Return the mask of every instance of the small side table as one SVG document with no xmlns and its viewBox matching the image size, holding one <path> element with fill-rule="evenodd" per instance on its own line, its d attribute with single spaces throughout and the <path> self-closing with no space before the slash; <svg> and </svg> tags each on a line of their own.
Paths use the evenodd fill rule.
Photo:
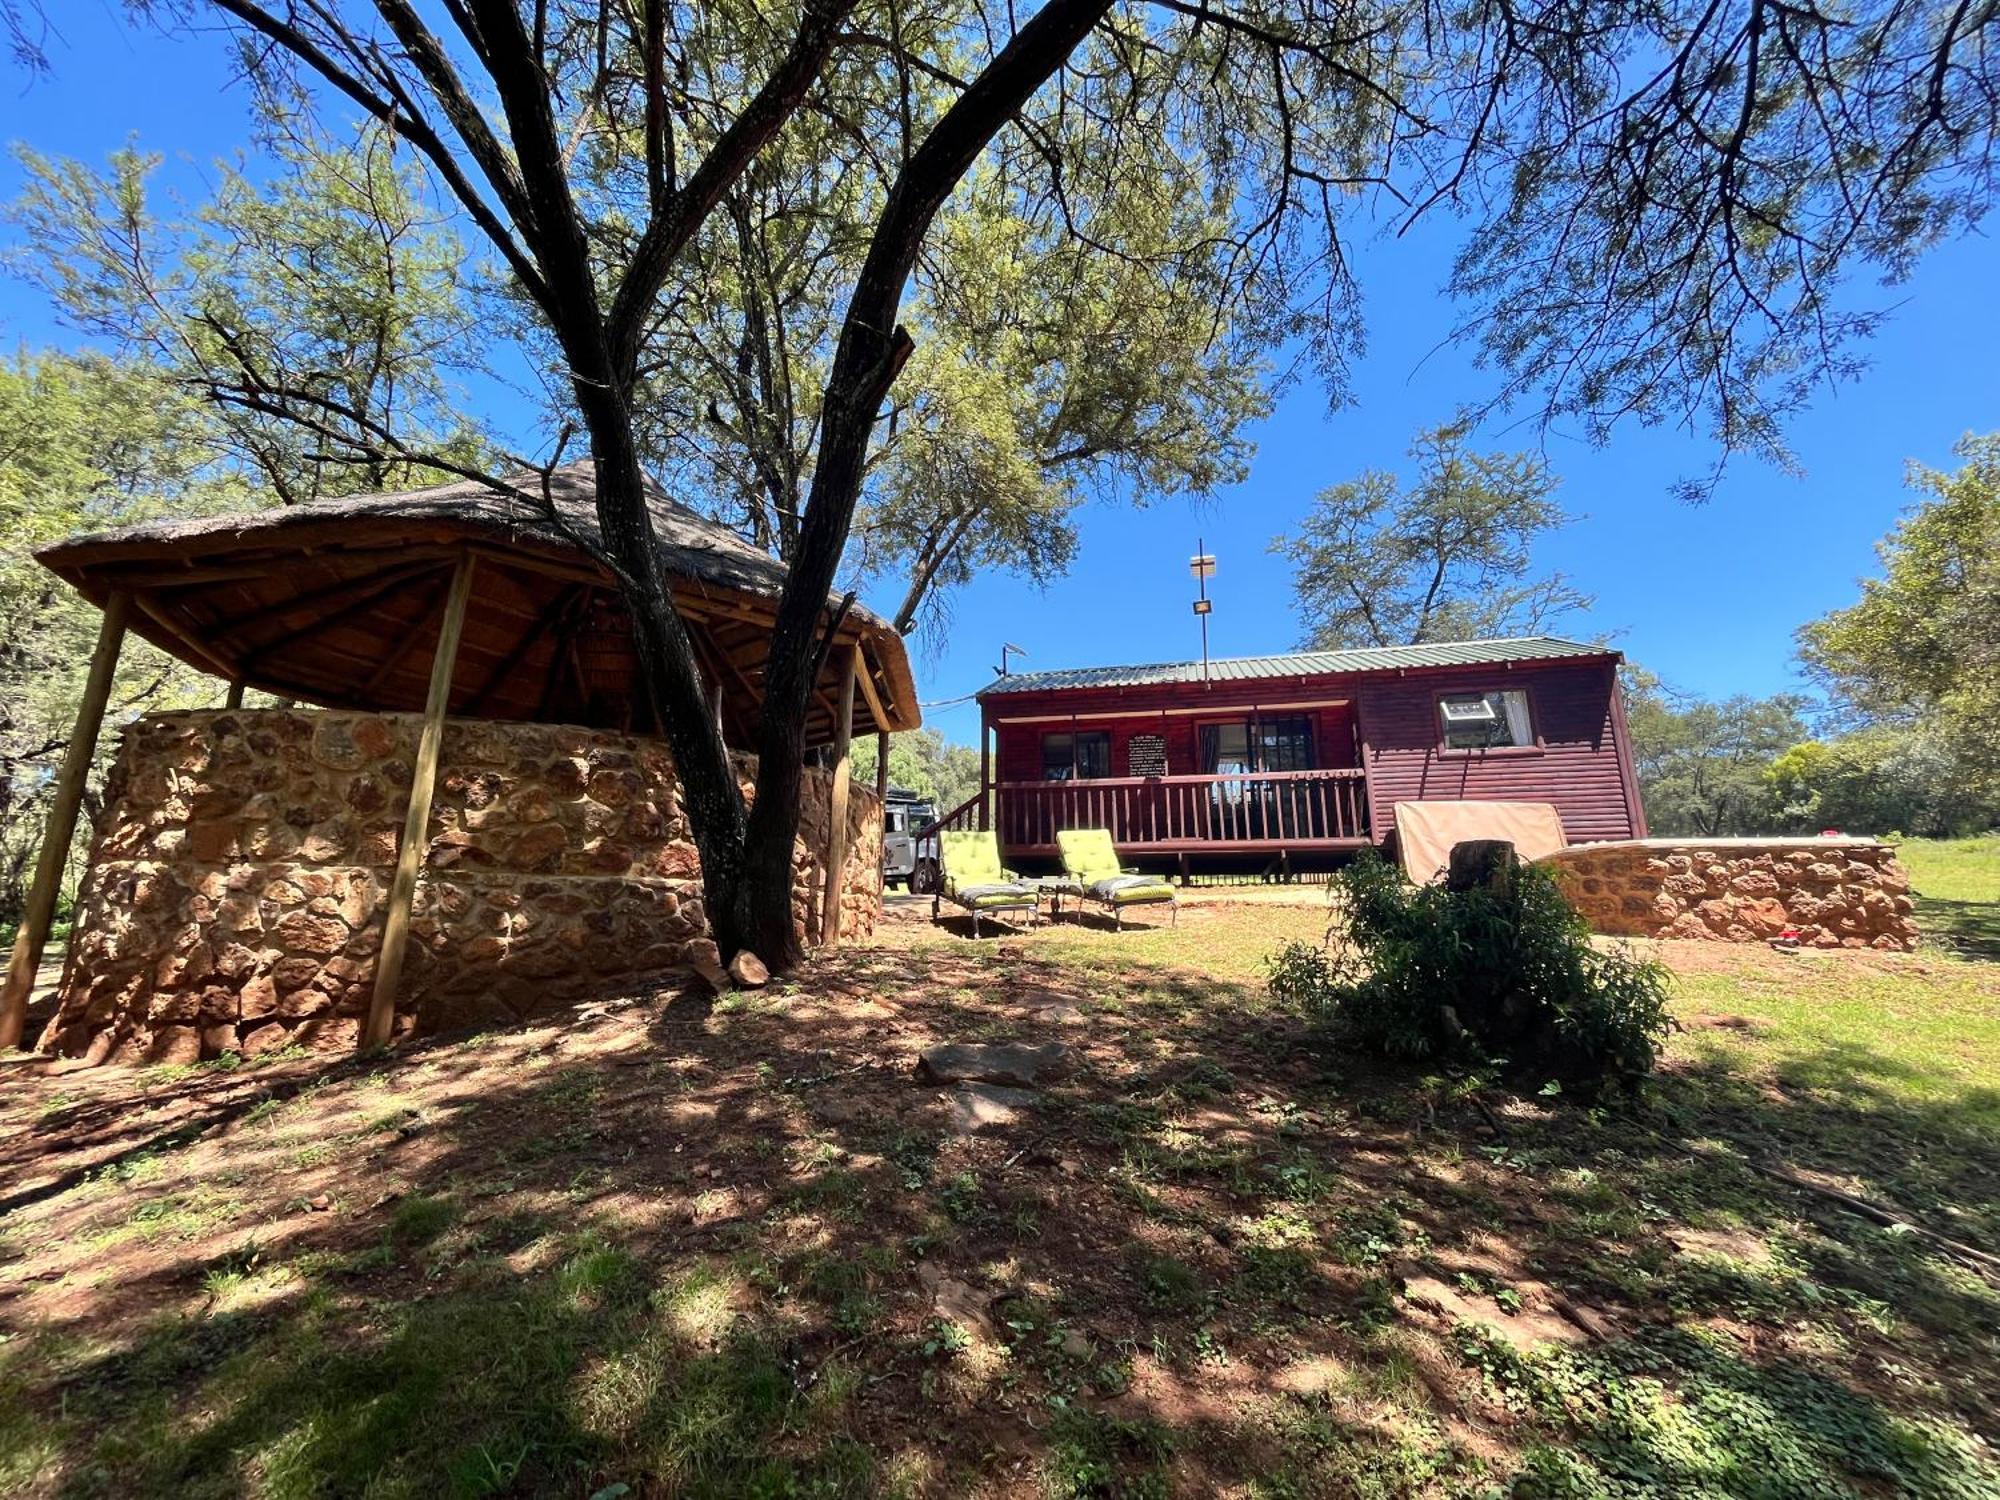
<svg viewBox="0 0 2000 1500">
<path fill-rule="evenodd" d="M 1029 883 L 1037 890 L 1038 899 L 1047 898 L 1051 904 L 1049 920 L 1053 921 L 1061 915 L 1063 897 L 1067 896 L 1076 897 L 1080 903 L 1082 892 L 1081 884 L 1067 876 L 1046 876 L 1033 878 Z"/>
</svg>

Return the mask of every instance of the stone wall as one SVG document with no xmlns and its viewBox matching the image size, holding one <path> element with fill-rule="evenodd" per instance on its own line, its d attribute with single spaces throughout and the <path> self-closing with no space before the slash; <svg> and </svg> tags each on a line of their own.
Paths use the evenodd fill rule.
<svg viewBox="0 0 2000 1500">
<path fill-rule="evenodd" d="M 276 709 L 176 713 L 141 719 L 127 730 L 107 786 L 56 1012 L 42 1038 L 43 1048 L 98 1061 L 188 1061 L 235 1049 L 254 1054 L 295 1042 L 321 1047 L 351 1047 L 366 1009 L 421 722 L 419 716 Z M 670 755 L 659 741 L 569 726 L 448 721 L 398 1008 L 398 1034 L 517 1019 L 715 954 L 705 924 L 700 873 Z M 880 908 L 881 813 L 872 789 L 854 786 L 840 917 L 843 938 L 871 934 Z M 795 860 L 794 915 L 808 944 L 818 943 L 831 776 L 808 769 Z M 747 789 L 755 762 L 737 759 Z"/>
<path fill-rule="evenodd" d="M 1908 879 L 1890 846 L 1868 838 L 1820 837 L 1787 839 L 1643 840 L 1575 846 L 1539 861 L 1555 871 L 1572 902 L 1598 933 L 1759 943 L 1794 928 L 1803 946 L 1912 950 L 1918 939 Z"/>
</svg>

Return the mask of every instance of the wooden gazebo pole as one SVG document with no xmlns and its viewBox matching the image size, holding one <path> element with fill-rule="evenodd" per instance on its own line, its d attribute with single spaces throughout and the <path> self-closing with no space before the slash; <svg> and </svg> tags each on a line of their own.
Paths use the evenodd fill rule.
<svg viewBox="0 0 2000 1500">
<path fill-rule="evenodd" d="M 58 780 L 31 889 L 12 953 L 4 989 L 0 991 L 0 1050 L 17 1048 L 24 1033 L 27 1005 L 45 948 L 59 891 L 126 627 L 131 595 L 122 591 L 112 593 L 107 600 L 82 699 Z"/>
<path fill-rule="evenodd" d="M 414 893 L 428 843 L 427 835 L 448 701 L 474 570 L 474 559 L 469 552 L 459 559 L 449 586 L 433 660 L 424 719 L 398 858 L 388 899 L 369 1012 L 358 1044 L 362 1051 L 385 1045 L 392 1034 L 395 998 L 408 941 Z"/>
<path fill-rule="evenodd" d="M 830 796 L 827 858 L 822 907 L 822 946 L 829 951 L 838 949 L 841 890 L 846 851 L 851 778 L 851 742 L 856 678 L 865 668 L 860 644 L 851 651 L 848 669 L 842 679 L 836 723 L 835 758 Z"/>
</svg>

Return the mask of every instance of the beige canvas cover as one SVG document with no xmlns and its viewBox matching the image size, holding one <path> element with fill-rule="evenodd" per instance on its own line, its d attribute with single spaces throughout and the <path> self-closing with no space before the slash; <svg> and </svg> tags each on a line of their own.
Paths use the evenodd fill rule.
<svg viewBox="0 0 2000 1500">
<path fill-rule="evenodd" d="M 1426 801 L 1400 801 L 1395 809 L 1398 852 L 1405 872 L 1414 882 L 1425 883 L 1442 878 L 1453 846 L 1463 841 L 1495 839 L 1513 842 L 1520 858 L 1533 861 L 1565 847 L 1567 842 L 1557 807 L 1546 803 L 1499 801 Z"/>
</svg>

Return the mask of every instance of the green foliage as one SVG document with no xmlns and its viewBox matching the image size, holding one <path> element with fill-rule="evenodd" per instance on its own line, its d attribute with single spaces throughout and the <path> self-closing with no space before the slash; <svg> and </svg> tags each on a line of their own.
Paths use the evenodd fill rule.
<svg viewBox="0 0 2000 1500">
<path fill-rule="evenodd" d="M 1415 482 L 1406 489 L 1393 474 L 1374 470 L 1319 492 L 1299 536 L 1279 538 L 1272 547 L 1294 563 L 1294 593 L 1308 632 L 1300 644 L 1309 649 L 1394 645 L 1539 633 L 1564 615 L 1587 609 L 1593 601 L 1573 588 L 1560 573 L 1534 574 L 1531 555 L 1535 543 L 1570 520 L 1552 499 L 1559 482 L 1540 457 L 1527 453 L 1476 453 L 1468 450 L 1464 428 L 1447 426 L 1420 432 L 1410 450 L 1417 467 Z"/>
<path fill-rule="evenodd" d="M 1623 683 L 1632 753 L 1650 831 L 1658 835 L 1726 836 L 1776 831 L 1783 825 L 1783 810 L 1767 774 L 1775 759 L 1808 737 L 1804 698 L 1787 694 L 1759 700 L 1742 694 L 1719 701 L 1670 692 L 1648 673 L 1628 668 Z"/>
<path fill-rule="evenodd" d="M 1982 788 L 1981 778 L 1943 738 L 1926 727 L 1884 723 L 1828 740 L 1810 740 L 1794 745 L 1776 757 L 1764 773 L 1785 826 L 1802 830 L 1833 828 L 1860 833 L 1884 834 L 1898 832 L 1920 837 L 1941 838 L 1977 833 L 2000 825 L 2000 783 Z"/>
<path fill-rule="evenodd" d="M 483 443 L 457 409 L 457 381 L 480 371 L 478 281 L 463 246 L 427 203 L 421 173 L 397 163 L 392 133 L 369 126 L 345 142 L 318 135 L 291 113 L 268 107 L 257 130 L 261 170 L 254 178 L 237 165 L 217 163 L 213 197 L 189 213 L 163 217 L 148 184 L 161 159 L 130 146 L 113 154 L 106 168 L 17 148 L 26 186 L 9 213 L 24 237 L 10 268 L 44 290 L 66 323 L 206 395 L 214 435 L 283 503 L 430 482 L 437 472 L 398 456 L 413 451 L 476 460 Z"/>
<path fill-rule="evenodd" d="M 977 165 L 943 206 L 901 312 L 915 342 L 872 456 L 853 529 L 852 562 L 862 578 L 895 588 L 892 620 L 901 631 L 947 628 L 949 593 L 983 571 L 1011 571 L 1039 585 L 1063 574 L 1076 554 L 1075 511 L 1089 497 L 1119 492 L 1139 502 L 1179 493 L 1205 494 L 1242 476 L 1250 450 L 1242 429 L 1268 409 L 1263 362 L 1231 307 L 1227 279 L 1208 252 L 1228 231 L 1215 167 L 1197 158 L 1170 173 L 1076 174 L 1071 212 L 1089 215 L 1091 244 L 1022 181 L 1047 163 L 1000 158 Z M 853 153 L 850 128 L 807 111 L 764 154 L 759 171 L 737 187 L 688 252 L 703 276 L 704 302 L 664 321 L 636 411 L 646 452 L 693 501 L 782 558 L 795 553 L 844 296 L 867 248 L 863 226 L 886 191 L 876 163 Z M 947 100 L 934 78 L 854 70 L 843 81 L 859 109 L 926 118 Z M 626 169 L 629 160 L 607 156 L 589 166 L 593 180 Z M 1059 152 L 1089 149 L 1060 128 L 1045 137 Z M 897 19 L 906 36 L 937 22 L 913 11 Z"/>
<path fill-rule="evenodd" d="M 1533 865 L 1517 867 L 1505 889 L 1447 890 L 1443 885 L 1412 886 L 1389 864 L 1367 851 L 1332 881 L 1344 919 L 1344 943 L 1316 948 L 1291 944 L 1273 959 L 1270 987 L 1277 1000 L 1336 1027 L 1361 1045 L 1398 1058 L 1502 1062 L 1518 1075 L 1594 1084 L 1649 1074 L 1668 1028 L 1665 972 L 1656 963 L 1593 948 L 1588 931 L 1547 872 Z"/>
<path fill-rule="evenodd" d="M 1509 1406 L 1540 1415 L 1570 1437 L 1564 1449 L 1532 1449 L 1512 1491 L 1523 1497 L 1634 1497 L 1667 1494 L 1748 1494 L 1802 1499 L 1829 1494 L 1829 1475 L 1849 1476 L 1899 1495 L 1970 1498 L 1990 1493 L 1990 1472 L 1971 1443 L 1942 1424 L 1893 1415 L 1815 1370 L 1793 1363 L 1751 1364 L 1720 1339 L 1677 1329 L 1650 1330 L 1603 1349 L 1520 1354 L 1477 1328 L 1461 1323 L 1454 1332 L 1461 1356 Z"/>
<path fill-rule="evenodd" d="M 930 797 L 940 814 L 975 796 L 979 788 L 979 754 L 975 748 L 951 743 L 936 729 L 924 728 L 890 736 L 889 786 L 914 791 Z M 861 785 L 874 785 L 878 750 L 876 736 L 864 736 L 856 740 L 852 749 L 854 779 Z"/>
<path fill-rule="evenodd" d="M 212 423 L 163 372 L 142 363 L 50 353 L 20 356 L 0 365 L 0 924 L 16 920 L 39 843 L 50 788 L 67 746 L 99 624 L 99 612 L 33 560 L 32 550 L 69 534 L 180 513 L 194 514 L 255 504 L 255 494 L 221 462 L 221 446 Z M 219 692 L 213 681 L 132 635 L 122 653 L 98 754 L 100 767 L 116 748 L 115 726 L 136 712 L 214 702 Z"/>
<path fill-rule="evenodd" d="M 1842 698 L 1871 718 L 1924 725 L 1956 761 L 1956 774 L 1991 796 L 2000 796 L 2000 760 L 1991 753 L 1993 725 L 2000 720 L 2000 433 L 1965 437 L 1954 450 L 1964 463 L 1952 473 L 1911 465 L 1907 483 L 1926 498 L 1908 512 L 1878 548 L 1884 576 L 1863 581 L 1861 601 L 1806 625 L 1799 633 L 1800 654 L 1810 671 Z"/>
</svg>

